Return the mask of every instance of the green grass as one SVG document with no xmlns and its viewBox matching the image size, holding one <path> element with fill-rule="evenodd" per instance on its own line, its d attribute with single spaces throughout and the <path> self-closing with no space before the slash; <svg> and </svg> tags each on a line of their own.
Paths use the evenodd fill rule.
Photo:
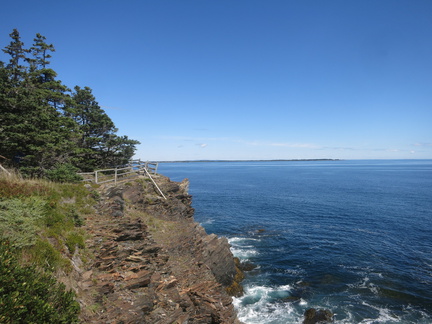
<svg viewBox="0 0 432 324">
<path fill-rule="evenodd" d="M 80 229 L 84 224 L 85 216 L 93 213 L 93 206 L 99 196 L 94 188 L 87 189 L 82 183 L 60 183 L 39 179 L 25 179 L 17 173 L 6 174 L 0 172 L 0 240 L 7 241 L 18 255 L 23 255 L 22 263 L 33 264 L 45 271 L 66 270 L 71 266 L 68 257 L 75 252 L 76 246 L 84 250 L 84 233 Z"/>
<path fill-rule="evenodd" d="M 47 205 L 46 201 L 37 196 L 32 196 L 28 197 L 4 199 L 0 200 L 0 231 L 2 239 L 9 241 L 15 248 L 24 248 L 34 245 L 37 239 L 37 236 L 46 215 Z"/>
<path fill-rule="evenodd" d="M 73 268 L 71 260 L 73 254 L 78 253 L 86 260 L 90 255 L 85 248 L 85 240 L 86 234 L 83 228 L 86 216 L 94 212 L 93 206 L 100 197 L 94 186 L 86 187 L 81 183 L 62 183 L 39 179 L 25 179 L 17 173 L 0 173 L 0 312 L 0 323 L 76 323 L 80 305 L 74 301 L 74 294 L 66 291 L 64 286 L 57 284 L 53 275 L 57 273 L 70 273 Z"/>
<path fill-rule="evenodd" d="M 77 247 L 83 249 L 85 248 L 85 243 L 84 234 L 77 231 L 73 231 L 68 234 L 66 238 L 65 243 L 69 250 L 72 255 L 75 251 Z"/>
</svg>

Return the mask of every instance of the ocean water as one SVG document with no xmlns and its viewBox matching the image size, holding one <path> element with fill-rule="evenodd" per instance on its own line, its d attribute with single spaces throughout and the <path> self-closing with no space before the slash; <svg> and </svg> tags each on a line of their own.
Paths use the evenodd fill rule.
<svg viewBox="0 0 432 324">
<path fill-rule="evenodd" d="M 159 172 L 178 182 L 188 177 L 195 210 L 195 220 L 203 225 L 207 232 L 228 237 L 234 255 L 258 266 L 248 273 L 244 283 L 245 295 L 234 300 L 240 319 L 246 323 L 302 323 L 304 310 L 311 307 L 328 309 L 334 312 L 336 323 L 432 323 L 432 160 L 386 160 L 364 161 L 326 161 L 167 163 L 159 163 Z"/>
</svg>

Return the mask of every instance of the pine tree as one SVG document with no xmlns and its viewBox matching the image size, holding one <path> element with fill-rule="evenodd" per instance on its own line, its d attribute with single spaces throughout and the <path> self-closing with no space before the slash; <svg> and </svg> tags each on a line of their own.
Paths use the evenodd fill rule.
<svg viewBox="0 0 432 324">
<path fill-rule="evenodd" d="M 25 55 L 27 51 L 23 48 L 24 44 L 21 40 L 20 34 L 17 29 L 14 29 L 12 33 L 8 35 L 12 38 L 12 40 L 9 45 L 5 47 L 2 51 L 10 56 L 9 64 L 6 66 L 11 75 L 11 79 L 16 83 L 20 81 L 25 73 L 25 67 L 19 63 L 21 60 L 25 60 L 26 56 Z"/>
<path fill-rule="evenodd" d="M 40 34 L 36 34 L 33 45 L 28 51 L 33 56 L 25 58 L 29 65 L 29 78 L 28 76 L 29 85 L 40 90 L 39 92 L 44 96 L 46 101 L 57 110 L 61 110 L 69 96 L 67 93 L 71 91 L 57 79 L 56 81 L 57 73 L 47 66 L 51 63 L 47 60 L 52 57 L 49 53 L 55 51 L 54 45 L 45 43 L 46 38 Z"/>
<path fill-rule="evenodd" d="M 70 119 L 63 117 L 56 107 L 57 103 L 66 101 L 67 96 L 65 92 L 67 88 L 61 85 L 61 83 L 55 80 L 55 72 L 46 68 L 48 61 L 41 62 L 37 56 L 31 57 L 25 56 L 33 51 L 24 49 L 24 45 L 19 38 L 19 33 L 14 29 L 11 44 L 3 51 L 11 57 L 8 65 L 2 64 L 0 86 L 3 90 L 0 100 L 2 132 L 0 134 L 0 154 L 8 158 L 10 164 L 18 167 L 25 172 L 32 175 L 43 175 L 56 164 L 68 161 L 73 144 L 71 131 L 76 126 Z M 28 67 L 20 64 L 20 59 L 29 63 Z M 45 68 L 41 68 L 44 64 Z"/>
<path fill-rule="evenodd" d="M 128 139 L 127 136 L 121 137 L 116 135 L 117 129 L 112 121 L 109 117 L 99 105 L 92 93 L 91 88 L 87 87 L 83 88 L 76 86 L 72 95 L 72 99 L 69 106 L 65 110 L 65 114 L 73 119 L 79 126 L 79 130 L 81 137 L 79 141 L 80 153 L 79 157 L 76 162 L 80 169 L 88 171 L 97 168 L 110 167 L 126 163 L 133 155 L 135 151 L 135 145 L 140 143 L 137 141 Z"/>
<path fill-rule="evenodd" d="M 40 69 L 44 69 L 51 63 L 47 60 L 52 57 L 48 52 L 55 52 L 55 48 L 52 44 L 48 44 L 44 41 L 46 41 L 46 37 L 42 36 L 41 34 L 37 33 L 34 39 L 34 43 L 32 47 L 31 47 L 29 51 L 33 56 L 31 59 L 27 58 L 27 62 L 29 63 L 30 67 L 30 73 L 34 70 Z"/>
<path fill-rule="evenodd" d="M 125 164 L 132 157 L 139 142 L 116 134 L 117 130 L 113 122 L 98 104 L 89 87 L 75 87 L 73 92 L 56 79 L 57 73 L 49 67 L 49 59 L 55 50 L 53 44 L 47 44 L 44 36 L 36 34 L 33 45 L 30 49 L 25 49 L 18 32 L 15 28 L 10 35 L 13 41 L 2 51 L 10 56 L 9 63 L 0 62 L 0 154 L 8 159 L 8 163 L 33 176 L 44 176 L 59 167 L 68 164 L 72 167 L 77 167 L 83 171 L 91 171 L 97 168 Z"/>
<path fill-rule="evenodd" d="M 129 139 L 128 136 L 122 136 L 112 135 L 106 142 L 105 149 L 102 154 L 104 162 L 107 166 L 111 166 L 126 165 L 133 156 L 135 152 L 137 144 L 140 144 L 140 142 L 135 140 Z"/>
<path fill-rule="evenodd" d="M 67 107 L 65 107 L 65 116 L 70 117 L 78 126 L 79 137 L 78 140 L 79 153 L 75 161 L 76 165 L 83 171 L 90 171 L 105 166 L 101 154 L 107 137 L 113 134 L 117 131 L 113 122 L 100 107 L 92 93 L 92 90 L 88 87 L 83 88 L 76 86 Z"/>
</svg>

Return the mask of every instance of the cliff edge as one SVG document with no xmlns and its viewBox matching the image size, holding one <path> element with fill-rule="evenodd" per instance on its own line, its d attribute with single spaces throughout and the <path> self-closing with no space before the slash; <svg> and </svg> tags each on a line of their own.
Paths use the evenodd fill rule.
<svg viewBox="0 0 432 324">
<path fill-rule="evenodd" d="M 159 175 L 155 179 L 167 199 L 160 197 L 149 179 L 142 178 L 115 185 L 106 185 L 98 188 L 100 198 L 95 213 L 86 218 L 85 229 L 89 234 L 86 244 L 91 256 L 85 263 L 78 255 L 73 259 L 74 271 L 67 284 L 75 289 L 82 308 L 81 319 L 83 323 L 111 323 L 115 324 L 138 323 L 239 323 L 230 297 L 227 292 L 239 285 L 235 280 L 238 275 L 238 270 L 226 239 L 207 234 L 201 226 L 194 222 L 187 179 L 180 183 L 172 182 L 169 178 Z"/>
</svg>

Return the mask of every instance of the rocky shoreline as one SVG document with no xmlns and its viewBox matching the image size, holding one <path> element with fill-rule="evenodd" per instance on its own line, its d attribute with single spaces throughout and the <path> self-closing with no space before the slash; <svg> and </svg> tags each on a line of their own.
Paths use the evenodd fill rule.
<svg viewBox="0 0 432 324">
<path fill-rule="evenodd" d="M 243 276 L 235 261 L 226 238 L 220 238 L 215 235 L 208 235 L 202 227 L 194 221 L 187 179 L 178 184 L 163 176 L 157 176 L 156 181 L 167 198 L 160 197 L 151 182 L 144 178 L 136 179 L 116 185 L 107 185 L 97 189 L 100 198 L 94 214 L 86 219 L 84 228 L 89 235 L 86 243 L 90 261 L 83 260 L 82 253 L 76 253 L 73 259 L 74 272 L 63 281 L 77 292 L 79 302 L 82 308 L 81 319 L 83 323 L 111 323 L 115 324 L 138 323 L 239 323 L 230 295 L 241 295 L 242 289 L 238 281 L 242 280 Z"/>
<path fill-rule="evenodd" d="M 85 250 L 76 249 L 72 259 L 73 270 L 67 274 L 59 274 L 58 279 L 76 292 L 81 308 L 80 321 L 85 323 L 130 324 L 135 323 L 170 324 L 210 323 L 215 324 L 242 324 L 237 317 L 233 304 L 232 296 L 240 296 L 244 293 L 240 282 L 244 279 L 244 273 L 253 269 L 253 264 L 241 264 L 238 258 L 233 256 L 227 239 L 213 234 L 208 235 L 202 226 L 194 221 L 194 211 L 191 205 L 192 198 L 188 193 L 188 179 L 179 183 L 159 174 L 155 179 L 166 198 L 160 196 L 153 183 L 144 177 L 123 182 L 116 185 L 105 185 L 95 188 L 88 184 L 89 194 L 96 196 L 98 203 L 94 208 L 94 212 L 86 217 L 83 229 L 87 237 Z M 333 321 L 333 314 L 327 310 L 307 309 L 303 323 L 312 324 Z"/>
</svg>

